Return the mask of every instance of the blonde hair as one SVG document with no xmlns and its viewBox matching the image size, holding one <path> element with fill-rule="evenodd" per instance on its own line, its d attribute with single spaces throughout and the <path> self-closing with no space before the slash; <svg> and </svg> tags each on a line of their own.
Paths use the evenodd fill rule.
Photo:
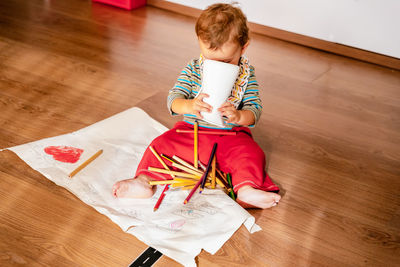
<svg viewBox="0 0 400 267">
<path fill-rule="evenodd" d="M 209 6 L 202 12 L 197 21 L 195 28 L 197 36 L 204 42 L 209 45 L 209 49 L 218 49 L 224 44 L 231 41 L 236 42 L 242 47 L 249 41 L 249 32 L 247 24 L 247 19 L 240 8 L 236 7 L 232 4 L 217 3 Z"/>
</svg>

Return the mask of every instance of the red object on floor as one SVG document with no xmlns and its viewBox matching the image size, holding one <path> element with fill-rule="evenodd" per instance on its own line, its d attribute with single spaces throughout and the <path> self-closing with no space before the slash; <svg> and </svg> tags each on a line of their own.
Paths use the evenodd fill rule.
<svg viewBox="0 0 400 267">
<path fill-rule="evenodd" d="M 111 5 L 129 10 L 136 8 L 146 5 L 146 0 L 91 0 L 94 2 L 98 2 Z"/>
</svg>

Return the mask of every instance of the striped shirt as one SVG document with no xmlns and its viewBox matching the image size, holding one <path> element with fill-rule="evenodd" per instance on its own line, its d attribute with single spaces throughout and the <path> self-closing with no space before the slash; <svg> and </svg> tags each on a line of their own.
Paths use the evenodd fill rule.
<svg viewBox="0 0 400 267">
<path fill-rule="evenodd" d="M 173 112 L 171 108 L 173 102 L 176 98 L 189 99 L 195 98 L 201 88 L 201 70 L 199 62 L 199 59 L 192 59 L 182 71 L 177 80 L 173 88 L 169 92 L 167 100 L 167 105 L 169 110 L 172 115 L 180 115 Z M 253 112 L 256 122 L 248 127 L 253 127 L 258 121 L 262 112 L 262 103 L 259 94 L 258 83 L 255 76 L 254 66 L 250 66 L 250 74 L 247 86 L 237 110 L 249 110 Z M 184 114 L 184 121 L 193 124 L 196 119 L 199 123 L 199 126 L 208 128 L 219 129 L 229 129 L 239 125 L 228 123 L 225 128 L 222 128 L 213 124 L 208 123 L 200 119 L 198 119 L 196 115 L 190 114 Z M 227 118 L 223 118 L 224 122 Z"/>
</svg>

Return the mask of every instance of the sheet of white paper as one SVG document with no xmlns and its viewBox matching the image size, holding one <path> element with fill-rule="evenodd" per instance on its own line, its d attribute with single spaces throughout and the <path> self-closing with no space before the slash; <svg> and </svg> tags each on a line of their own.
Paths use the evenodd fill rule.
<svg viewBox="0 0 400 267">
<path fill-rule="evenodd" d="M 148 199 L 116 199 L 112 197 L 111 190 L 112 186 L 116 181 L 132 177 L 147 146 L 153 139 L 168 129 L 153 119 L 139 108 L 132 108 L 73 133 L 45 139 L 9 148 L 34 169 L 38 171 L 55 183 L 66 188 L 87 204 L 92 206 L 99 212 L 107 216 L 125 231 L 135 236 L 148 245 L 153 247 L 169 257 L 186 266 L 195 266 L 194 258 L 204 249 L 213 254 L 224 244 L 243 223 L 251 233 L 260 230 L 259 226 L 254 223 L 254 218 L 223 192 L 219 190 L 206 190 L 201 194 L 195 194 L 189 203 L 184 206 L 183 202 L 189 191 L 171 189 L 166 195 L 160 207 L 157 212 L 153 212 L 153 208 L 161 192 L 161 187 L 157 188 L 155 195 Z M 67 146 L 84 149 L 80 159 L 75 163 L 66 163 L 55 160 L 53 156 L 45 153 L 44 149 L 50 146 Z M 103 149 L 103 153 L 96 159 L 71 179 L 67 175 L 99 149 Z"/>
<path fill-rule="evenodd" d="M 212 106 L 213 108 L 212 112 L 200 112 L 204 120 L 208 122 L 216 125 L 220 127 L 225 127 L 222 118 L 221 114 L 218 109 L 227 99 L 230 95 L 234 84 L 237 78 L 239 70 L 239 66 L 235 65 L 212 60 L 205 60 L 203 66 L 202 82 L 202 86 L 200 92 L 208 94 L 211 97 L 204 98 L 204 101 Z"/>
</svg>

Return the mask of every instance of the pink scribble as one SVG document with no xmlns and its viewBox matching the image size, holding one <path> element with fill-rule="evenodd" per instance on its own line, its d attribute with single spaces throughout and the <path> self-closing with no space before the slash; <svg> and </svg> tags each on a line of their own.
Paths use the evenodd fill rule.
<svg viewBox="0 0 400 267">
<path fill-rule="evenodd" d="M 78 161 L 81 155 L 84 150 L 82 149 L 72 147 L 64 146 L 49 146 L 44 149 L 44 150 L 47 154 L 52 155 L 54 159 L 61 162 L 70 163 L 74 163 Z"/>
<path fill-rule="evenodd" d="M 182 227 L 185 223 L 186 221 L 183 219 L 179 219 L 181 220 L 177 220 L 171 223 L 170 226 L 171 229 L 178 229 Z"/>
</svg>

